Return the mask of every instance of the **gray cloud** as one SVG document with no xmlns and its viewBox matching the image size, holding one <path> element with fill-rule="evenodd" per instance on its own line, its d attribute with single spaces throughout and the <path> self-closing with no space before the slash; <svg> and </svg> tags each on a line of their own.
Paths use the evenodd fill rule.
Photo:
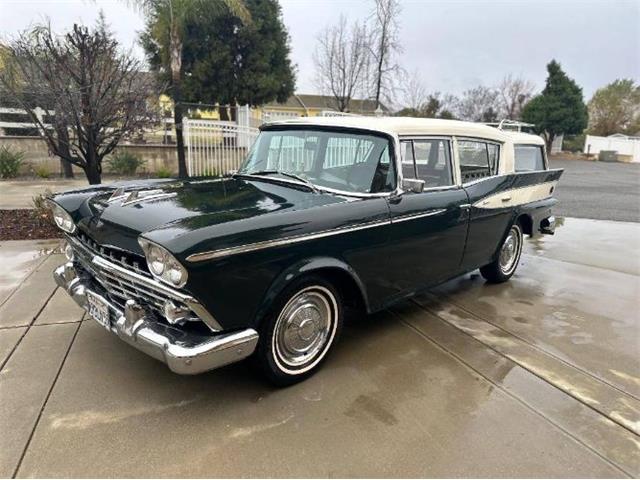
<svg viewBox="0 0 640 480">
<path fill-rule="evenodd" d="M 497 0 L 491 1 L 404 0 L 401 18 L 401 40 L 404 50 L 399 61 L 406 70 L 419 71 L 428 89 L 457 93 L 479 84 L 490 85 L 497 83 L 505 74 L 511 73 L 532 79 L 540 90 L 544 84 L 546 63 L 552 58 L 559 60 L 565 69 L 583 88 L 587 98 L 599 87 L 619 77 L 640 78 L 640 2 L 632 0 L 604 1 Z M 74 21 L 93 22 L 100 7 L 104 10 L 107 20 L 120 41 L 142 55 L 140 48 L 135 46 L 136 34 L 144 25 L 140 15 L 120 0 L 34 0 L 28 1 L 0 0 L 0 30 L 2 37 L 10 36 L 34 23 L 49 17 L 54 28 L 60 30 L 69 27 Z M 297 91 L 304 93 L 315 92 L 312 55 L 317 35 L 324 26 L 335 22 L 342 12 L 352 19 L 365 19 L 371 10 L 371 2 L 366 0 L 281 0 L 284 20 L 290 34 L 293 60 L 299 67 Z"/>
</svg>

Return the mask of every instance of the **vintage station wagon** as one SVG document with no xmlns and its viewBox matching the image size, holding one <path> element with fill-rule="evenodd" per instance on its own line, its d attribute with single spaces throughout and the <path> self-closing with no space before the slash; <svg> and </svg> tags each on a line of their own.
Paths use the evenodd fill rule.
<svg viewBox="0 0 640 480">
<path fill-rule="evenodd" d="M 504 282 L 512 276 L 518 264 L 525 234 L 554 233 L 553 192 L 562 171 L 549 169 L 541 137 L 505 131 L 485 125 L 454 121 L 405 118 L 336 117 L 298 119 L 264 125 L 246 160 L 236 173 L 214 179 L 159 180 L 90 187 L 56 195 L 52 201 L 55 222 L 66 233 L 68 261 L 54 272 L 55 280 L 101 325 L 131 345 L 165 363 L 176 373 L 196 374 L 252 356 L 270 380 L 283 386 L 304 379 L 317 369 L 336 342 L 348 307 L 372 313 L 429 287 L 479 268 L 488 282 Z"/>
</svg>

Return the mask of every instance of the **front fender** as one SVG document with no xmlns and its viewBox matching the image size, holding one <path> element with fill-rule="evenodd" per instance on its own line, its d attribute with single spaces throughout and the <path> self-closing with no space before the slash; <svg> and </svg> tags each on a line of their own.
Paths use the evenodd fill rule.
<svg viewBox="0 0 640 480">
<path fill-rule="evenodd" d="M 339 271 L 349 276 L 355 283 L 365 303 L 366 310 L 369 311 L 369 300 L 367 295 L 365 286 L 356 272 L 349 264 L 339 258 L 324 257 L 314 257 L 302 260 L 294 264 L 281 273 L 272 283 L 264 296 L 256 314 L 256 319 L 259 320 L 266 314 L 277 298 L 291 283 L 301 276 L 315 272 L 319 273 L 322 271 Z"/>
</svg>

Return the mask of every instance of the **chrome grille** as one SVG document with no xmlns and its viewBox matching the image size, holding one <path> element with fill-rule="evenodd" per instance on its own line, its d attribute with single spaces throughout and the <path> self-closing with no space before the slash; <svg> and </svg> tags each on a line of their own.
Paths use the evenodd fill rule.
<svg viewBox="0 0 640 480">
<path fill-rule="evenodd" d="M 152 276 L 148 270 L 145 258 L 125 251 L 105 246 L 99 244 L 83 232 L 79 232 L 75 238 L 79 240 L 93 255 L 97 255 L 130 270 L 134 271 L 139 274 L 152 278 Z"/>
<path fill-rule="evenodd" d="M 151 286 L 124 276 L 115 271 L 110 271 L 101 267 L 92 260 L 97 256 L 108 262 L 115 264 L 151 279 L 150 274 L 134 269 L 123 261 L 114 261 L 112 256 L 101 255 L 100 245 L 91 246 L 77 237 L 68 237 L 68 241 L 74 250 L 76 263 L 85 271 L 104 289 L 111 300 L 123 309 L 127 299 L 133 299 L 144 304 L 157 312 L 161 312 L 163 304 L 170 296 Z"/>
</svg>

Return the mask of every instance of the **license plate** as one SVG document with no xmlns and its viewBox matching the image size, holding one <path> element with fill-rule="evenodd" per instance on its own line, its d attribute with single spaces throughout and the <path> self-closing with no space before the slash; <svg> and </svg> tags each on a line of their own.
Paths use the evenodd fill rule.
<svg viewBox="0 0 640 480">
<path fill-rule="evenodd" d="M 105 300 L 101 297 L 86 290 L 87 298 L 88 312 L 93 319 L 106 328 L 110 330 L 110 324 L 109 307 Z"/>
</svg>

